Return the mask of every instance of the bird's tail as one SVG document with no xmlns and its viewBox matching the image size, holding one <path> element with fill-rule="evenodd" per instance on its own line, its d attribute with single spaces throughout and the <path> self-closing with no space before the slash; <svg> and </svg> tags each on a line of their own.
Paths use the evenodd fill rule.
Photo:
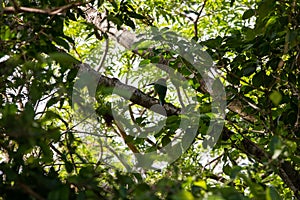
<svg viewBox="0 0 300 200">
<path fill-rule="evenodd" d="M 165 103 L 165 99 L 159 99 L 159 102 L 161 106 L 164 106 Z"/>
</svg>

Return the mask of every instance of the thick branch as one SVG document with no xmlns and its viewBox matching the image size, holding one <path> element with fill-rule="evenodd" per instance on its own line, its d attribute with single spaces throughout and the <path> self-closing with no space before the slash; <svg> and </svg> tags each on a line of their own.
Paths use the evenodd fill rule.
<svg viewBox="0 0 300 200">
<path fill-rule="evenodd" d="M 111 78 L 101 75 L 96 71 L 86 64 L 81 64 L 76 66 L 79 68 L 83 71 L 85 71 L 90 75 L 94 76 L 95 81 L 96 80 L 100 80 L 98 82 L 98 86 L 112 89 L 114 93 L 126 99 L 131 101 L 132 103 L 137 104 L 148 109 L 149 109 L 153 106 L 159 104 L 159 100 L 155 98 L 149 96 L 137 88 L 125 84 L 121 82 L 116 78 Z M 166 116 L 175 115 L 179 115 L 181 111 L 182 110 L 169 103 L 165 103 L 164 106 L 165 112 L 162 111 L 162 109 L 152 109 L 153 111 L 157 113 L 162 114 L 166 113 L 168 115 Z"/>
</svg>

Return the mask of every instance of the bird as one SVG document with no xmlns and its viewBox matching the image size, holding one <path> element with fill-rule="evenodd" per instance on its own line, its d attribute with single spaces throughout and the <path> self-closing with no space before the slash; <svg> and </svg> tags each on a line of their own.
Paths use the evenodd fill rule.
<svg viewBox="0 0 300 200">
<path fill-rule="evenodd" d="M 158 94 L 159 100 L 160 105 L 163 106 L 165 104 L 165 100 L 167 89 L 166 79 L 165 78 L 161 78 L 159 79 L 154 83 L 148 84 L 150 85 L 154 85 L 154 89 L 155 95 Z"/>
</svg>

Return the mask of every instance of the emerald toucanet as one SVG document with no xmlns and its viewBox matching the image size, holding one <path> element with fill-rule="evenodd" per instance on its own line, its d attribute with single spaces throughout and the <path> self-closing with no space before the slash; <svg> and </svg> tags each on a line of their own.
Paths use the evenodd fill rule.
<svg viewBox="0 0 300 200">
<path fill-rule="evenodd" d="M 159 97 L 160 106 L 161 105 L 163 106 L 165 103 L 165 98 L 167 90 L 166 79 L 162 78 L 158 79 L 155 83 L 148 84 L 150 85 L 154 85 L 155 96 L 157 93 Z"/>
</svg>

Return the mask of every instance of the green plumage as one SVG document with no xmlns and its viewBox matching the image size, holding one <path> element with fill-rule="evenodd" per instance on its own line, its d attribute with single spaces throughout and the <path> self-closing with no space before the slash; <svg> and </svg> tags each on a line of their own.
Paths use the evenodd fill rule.
<svg viewBox="0 0 300 200">
<path fill-rule="evenodd" d="M 160 103 L 163 106 L 165 103 L 165 99 L 167 90 L 166 79 L 162 78 L 160 79 L 158 79 L 154 84 L 154 89 L 156 94 L 158 94 Z"/>
</svg>

